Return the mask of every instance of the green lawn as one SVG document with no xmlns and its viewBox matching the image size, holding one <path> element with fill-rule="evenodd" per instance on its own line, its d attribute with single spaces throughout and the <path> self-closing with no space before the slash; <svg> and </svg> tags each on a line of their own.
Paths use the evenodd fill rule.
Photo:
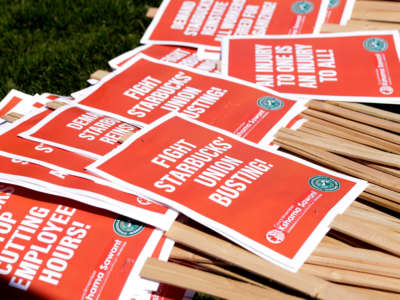
<svg viewBox="0 0 400 300">
<path fill-rule="evenodd" d="M 52 92 L 66 95 L 85 87 L 89 74 L 99 68 L 107 68 L 110 59 L 137 46 L 144 31 L 150 22 L 145 16 L 146 11 L 149 6 L 159 6 L 161 0 L 75 0 L 71 1 L 59 0 L 0 0 L 0 100 L 13 88 L 30 94 L 46 92 Z"/>
</svg>

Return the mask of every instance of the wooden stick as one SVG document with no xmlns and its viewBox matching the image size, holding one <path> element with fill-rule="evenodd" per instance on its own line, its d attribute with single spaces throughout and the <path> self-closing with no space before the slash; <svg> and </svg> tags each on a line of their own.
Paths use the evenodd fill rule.
<svg viewBox="0 0 400 300">
<path fill-rule="evenodd" d="M 400 204 L 389 200 L 371 193 L 365 192 L 364 192 L 358 197 L 361 199 L 375 204 L 386 208 L 391 210 L 397 213 L 400 213 Z"/>
<path fill-rule="evenodd" d="M 332 137 L 331 139 L 327 138 L 318 137 L 305 133 L 285 128 L 281 128 L 275 135 L 276 139 L 289 140 L 296 143 L 320 148 L 324 150 L 328 150 L 330 152 L 347 156 L 353 158 L 361 159 L 396 167 L 400 167 L 400 155 L 393 154 L 385 152 L 366 146 L 342 142 L 337 138 Z M 394 176 L 381 172 L 386 178 L 391 180 L 390 184 L 394 185 L 393 190 L 400 192 L 400 179 Z M 377 171 L 377 170 L 370 168 L 370 170 Z"/>
<path fill-rule="evenodd" d="M 274 143 L 291 152 L 304 157 L 328 167 L 371 182 L 387 187 L 387 189 L 370 183 L 366 189 L 368 193 L 391 200 L 390 202 L 382 201 L 380 205 L 392 209 L 397 207 L 392 205 L 392 201 L 396 201 L 400 203 L 400 194 L 389 190 L 393 186 L 383 179 L 384 176 L 389 175 L 367 167 L 363 165 L 329 152 L 321 150 L 315 147 L 307 146 L 303 144 L 297 144 L 287 140 L 282 140 L 275 138 Z M 368 201 L 368 197 L 361 197 L 365 192 L 361 194 L 360 198 Z"/>
<path fill-rule="evenodd" d="M 130 132 L 127 133 L 121 137 L 118 141 L 119 143 L 123 143 L 131 137 L 134 133 Z"/>
<path fill-rule="evenodd" d="M 371 126 L 370 126 L 353 121 L 339 117 L 326 113 L 311 109 L 307 109 L 302 112 L 303 115 L 307 115 L 339 125 L 350 129 L 382 139 L 396 144 L 400 145 L 400 136 Z"/>
<path fill-rule="evenodd" d="M 382 171 L 386 173 L 400 178 L 400 170 L 398 169 L 392 168 L 385 166 L 380 165 L 368 162 L 363 162 L 366 166 Z"/>
<path fill-rule="evenodd" d="M 100 81 L 103 78 L 109 74 L 110 74 L 110 72 L 105 70 L 98 70 L 96 71 L 90 75 L 91 80 L 92 79 L 95 79 Z"/>
<path fill-rule="evenodd" d="M 301 116 L 309 121 L 303 124 L 301 128 L 305 127 L 329 134 L 335 136 L 350 140 L 379 149 L 394 153 L 400 154 L 400 145 L 392 143 L 382 139 L 366 134 L 326 121 L 303 114 Z"/>
<path fill-rule="evenodd" d="M 334 282 L 339 283 L 377 289 L 382 290 L 394 292 L 400 292 L 400 280 L 396 278 L 375 275 L 344 270 L 322 266 L 315 265 L 309 264 L 304 264 L 301 269 L 302 271 L 307 273 L 311 275 L 317 276 L 326 280 Z M 350 298 L 344 298 L 347 299 L 352 299 Z"/>
<path fill-rule="evenodd" d="M 365 264 L 358 262 L 354 262 L 346 260 L 342 260 L 337 258 L 332 258 L 314 255 L 312 255 L 307 259 L 307 263 L 315 265 L 324 266 L 339 269 L 348 270 L 356 272 L 371 274 L 381 276 L 391 277 L 400 279 L 399 268 L 395 269 L 394 267 L 384 267 L 376 265 L 369 264 Z"/>
<path fill-rule="evenodd" d="M 55 110 L 63 106 L 67 105 L 67 103 L 58 101 L 53 101 L 46 103 L 46 107 L 50 108 L 51 109 Z"/>
<path fill-rule="evenodd" d="M 354 247 L 340 247 L 329 245 L 320 245 L 314 250 L 313 255 L 344 260 L 354 262 L 365 264 L 374 264 L 378 266 L 391 267 L 396 268 L 398 273 L 400 270 L 400 258 L 375 250 L 358 248 Z"/>
<path fill-rule="evenodd" d="M 356 1 L 352 13 L 352 19 L 361 19 L 378 21 L 391 22 L 399 22 L 400 3 L 398 3 L 387 1 Z"/>
<path fill-rule="evenodd" d="M 307 103 L 307 105 L 309 108 L 323 112 L 326 112 L 337 116 L 355 121 L 380 128 L 395 132 L 400 134 L 400 123 L 395 122 L 379 118 L 352 110 L 346 108 L 321 101 L 312 100 Z"/>
<path fill-rule="evenodd" d="M 354 201 L 351 206 L 353 207 L 357 207 L 358 208 L 366 211 L 373 212 L 378 215 L 382 218 L 390 221 L 396 223 L 400 223 L 400 219 L 390 215 L 384 212 L 374 208 L 370 206 L 365 204 L 358 201 Z"/>
<path fill-rule="evenodd" d="M 307 295 L 320 299 L 341 299 L 337 297 L 349 297 L 346 290 L 338 287 L 318 278 L 304 274 L 299 273 L 293 273 L 285 270 L 253 254 L 230 243 L 180 223 L 175 222 L 166 233 L 167 237 L 175 241 L 191 248 L 198 249 L 207 254 L 218 259 L 226 261 L 254 273 L 304 293 Z M 352 295 L 353 299 L 359 299 L 359 295 Z"/>
<path fill-rule="evenodd" d="M 329 134 L 324 131 L 330 131 L 322 129 L 323 131 L 318 129 L 323 126 L 321 126 L 317 123 L 305 122 L 300 128 L 295 131 L 300 134 L 294 134 L 301 137 L 303 132 L 307 138 L 312 140 L 314 138 L 324 143 L 325 147 L 314 145 L 319 147 L 335 153 L 337 151 L 331 151 L 332 147 L 328 145 L 332 145 L 335 147 L 339 147 L 343 144 L 343 150 L 346 150 L 347 148 L 352 151 L 356 151 L 353 149 L 360 149 L 359 154 L 358 152 L 355 156 L 362 155 L 363 150 L 371 153 L 369 159 L 374 159 L 373 153 L 379 156 L 383 155 L 389 162 L 389 158 L 396 158 L 400 160 L 400 156 L 399 153 L 389 153 L 373 146 L 368 145 L 356 142 L 355 139 L 351 140 L 350 137 L 346 138 Z M 329 144 L 327 144 L 323 141 L 329 141 Z M 364 160 L 362 163 L 369 162 Z M 357 158 L 352 155 L 351 157 Z M 307 125 L 305 124 L 310 123 Z"/>
<path fill-rule="evenodd" d="M 348 248 L 352 248 L 351 246 L 347 244 L 342 241 L 341 241 L 329 236 L 325 236 L 322 240 L 320 244 L 320 246 L 333 246 L 342 248 L 344 247 Z"/>
<path fill-rule="evenodd" d="M 365 10 L 376 11 L 376 10 L 393 11 L 400 12 L 400 4 L 399 2 L 380 0 L 382 1 L 377 1 L 371 0 L 369 1 L 357 0 L 355 4 L 353 12 L 354 11 L 361 10 Z M 399 19 L 395 20 L 399 22 Z"/>
<path fill-rule="evenodd" d="M 346 25 L 347 26 L 342 26 L 338 24 L 322 24 L 321 32 L 327 33 L 346 32 L 365 30 L 400 30 L 400 24 L 396 23 L 382 22 L 378 22 L 363 20 L 349 20 Z"/>
<path fill-rule="evenodd" d="M 221 266 L 229 266 L 233 265 L 225 262 L 213 260 L 205 257 L 183 249 L 176 246 L 174 246 L 171 252 L 169 259 L 170 262 L 179 261 L 183 261 L 192 263 L 199 264 L 206 267 L 210 270 L 214 272 L 214 271 L 223 275 L 231 277 L 241 281 L 253 284 L 267 289 L 272 289 L 265 285 L 246 277 L 234 272 L 232 272 Z"/>
<path fill-rule="evenodd" d="M 343 214 L 335 217 L 333 221 L 330 225 L 332 229 L 336 230 L 349 236 L 360 240 L 376 247 L 384 250 L 397 256 L 400 256 L 400 237 L 387 232 L 367 223 L 365 223 L 360 226 L 360 222 L 359 222 L 353 217 Z"/>
<path fill-rule="evenodd" d="M 357 287 L 348 285 L 344 286 L 349 290 L 360 293 L 360 294 L 364 294 L 365 296 L 372 297 L 376 299 L 393 300 L 398 300 L 399 295 L 397 294 L 399 293 L 386 292 L 372 289 L 366 288 Z"/>
<path fill-rule="evenodd" d="M 373 107 L 359 103 L 344 102 L 330 101 L 328 103 L 339 106 L 355 111 L 373 116 L 379 118 L 383 119 L 400 123 L 400 114 L 391 112 Z"/>
<path fill-rule="evenodd" d="M 381 197 L 391 201 L 392 202 L 396 203 L 398 206 L 400 203 L 400 193 L 396 192 L 386 188 L 380 186 L 375 184 L 369 184 L 369 185 L 366 190 L 367 193 L 370 193 L 379 197 Z"/>
<path fill-rule="evenodd" d="M 154 18 L 158 10 L 159 9 L 155 7 L 152 7 L 148 8 L 146 15 L 147 18 L 152 18 L 150 19 Z"/>
<path fill-rule="evenodd" d="M 240 300 L 247 299 L 275 299 L 279 300 L 286 299 L 298 299 L 300 298 L 284 295 L 280 292 L 272 289 L 268 289 L 263 288 L 239 281 L 234 280 L 221 276 L 187 267 L 173 263 L 160 261 L 154 258 L 148 258 L 140 274 L 140 276 L 156 281 L 180 287 L 186 289 L 197 291 L 218 297 L 229 299 L 236 299 Z"/>
<path fill-rule="evenodd" d="M 23 115 L 15 112 L 11 112 L 6 114 L 1 118 L 3 119 L 11 123 L 12 123 L 19 119 L 23 117 Z"/>
<path fill-rule="evenodd" d="M 360 209 L 351 206 L 346 210 L 346 214 L 349 215 L 362 219 L 367 222 L 370 222 L 377 225 L 377 226 L 381 226 L 386 228 L 386 230 L 391 230 L 396 232 L 400 232 L 400 223 L 396 222 L 393 222 L 392 220 L 384 218 L 379 214 L 377 214 L 373 212 Z"/>
</svg>

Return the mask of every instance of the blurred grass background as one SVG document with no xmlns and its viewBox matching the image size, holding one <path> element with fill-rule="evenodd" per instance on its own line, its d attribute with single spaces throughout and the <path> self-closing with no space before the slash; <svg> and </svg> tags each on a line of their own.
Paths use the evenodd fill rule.
<svg viewBox="0 0 400 300">
<path fill-rule="evenodd" d="M 158 7 L 162 0 L 75 0 L 71 1 L 59 0 L 0 0 L 0 100 L 13 88 L 29 94 L 51 92 L 66 95 L 83 88 L 87 86 L 86 81 L 91 73 L 100 68 L 108 68 L 107 62 L 112 58 L 139 45 L 139 41 L 150 21 L 145 16 L 148 6 Z"/>
</svg>

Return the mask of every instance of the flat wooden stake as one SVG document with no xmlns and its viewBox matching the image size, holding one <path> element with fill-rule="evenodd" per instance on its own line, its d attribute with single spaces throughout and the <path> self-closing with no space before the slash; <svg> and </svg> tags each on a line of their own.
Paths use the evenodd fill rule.
<svg viewBox="0 0 400 300">
<path fill-rule="evenodd" d="M 356 142 L 361 144 L 366 145 L 389 152 L 400 154 L 400 145 L 363 133 L 329 122 L 305 114 L 300 115 L 309 121 L 303 124 L 301 128 L 308 128 L 329 134 L 330 135 L 339 137 Z"/>
<path fill-rule="evenodd" d="M 397 269 L 397 272 L 400 272 L 400 259 L 395 256 L 375 250 L 358 248 L 349 246 L 350 247 L 340 247 L 329 245 L 320 245 L 313 251 L 312 255 L 321 256 L 323 257 L 344 260 L 351 262 L 366 264 L 374 264 L 378 266 L 392 267 Z"/>
<path fill-rule="evenodd" d="M 327 33 L 346 32 L 365 30 L 400 30 L 400 23 L 378 22 L 363 20 L 349 20 L 346 25 L 347 26 L 342 26 L 338 24 L 322 24 L 321 32 Z"/>
<path fill-rule="evenodd" d="M 159 9 L 155 7 L 152 7 L 148 8 L 146 15 L 147 18 L 152 18 L 150 19 L 154 18 L 158 10 Z"/>
<path fill-rule="evenodd" d="M 382 171 L 386 173 L 400 178 L 400 169 L 391 168 L 386 166 L 375 164 L 368 162 L 363 162 L 366 166 Z"/>
<path fill-rule="evenodd" d="M 396 232 L 400 232 L 400 223 L 396 222 L 394 222 L 389 219 L 384 218 L 382 215 L 369 211 L 367 211 L 350 206 L 346 211 L 346 214 L 355 217 L 362 219 L 367 222 L 371 222 L 371 224 L 375 224 L 378 226 L 386 227 L 384 228 L 389 231 L 391 230 Z"/>
<path fill-rule="evenodd" d="M 3 119 L 11 123 L 12 123 L 19 119 L 23 117 L 23 115 L 15 112 L 12 112 L 8 113 L 6 115 L 2 116 L 2 120 Z"/>
<path fill-rule="evenodd" d="M 371 274 L 380 276 L 391 277 L 400 279 L 400 269 L 397 267 L 382 266 L 376 265 L 369 263 L 363 263 L 350 261 L 336 258 L 320 256 L 313 254 L 309 258 L 305 263 L 316 265 L 346 270 L 363 273 Z"/>
<path fill-rule="evenodd" d="M 380 230 L 374 226 L 367 223 L 361 224 L 354 219 L 353 217 L 343 214 L 335 217 L 333 221 L 330 225 L 331 228 L 352 237 L 384 250 L 397 256 L 400 256 L 400 237 L 390 233 L 383 230 Z"/>
<path fill-rule="evenodd" d="M 248 299 L 257 299 L 262 300 L 269 299 L 273 300 L 294 299 L 300 299 L 300 298 L 288 295 L 285 295 L 278 291 L 271 289 L 266 289 L 239 281 L 234 280 L 221 276 L 173 263 L 160 261 L 154 258 L 149 258 L 145 263 L 140 275 L 145 278 L 156 281 L 180 287 L 184 289 L 188 289 L 227 299 L 235 299 L 239 300 Z"/>
<path fill-rule="evenodd" d="M 335 143 L 334 138 L 331 139 L 318 137 L 302 132 L 292 130 L 285 128 L 281 128 L 275 136 L 277 140 L 288 141 L 298 144 L 304 145 L 315 148 L 319 148 L 321 150 L 343 155 L 353 158 L 361 159 L 397 167 L 400 166 L 400 155 L 393 154 L 374 149 L 366 146 L 358 145 L 360 146 L 355 146 L 348 143 Z M 369 168 L 369 171 L 375 174 L 378 172 L 388 180 L 391 180 L 385 185 L 389 187 L 393 186 L 393 190 L 400 192 L 400 179 L 395 176 L 390 175 L 371 168 Z M 359 164 L 359 169 L 367 170 L 368 167 L 360 167 L 363 165 Z"/>
<path fill-rule="evenodd" d="M 213 257 L 227 262 L 264 277 L 272 280 L 313 297 L 320 299 L 344 299 L 351 296 L 351 299 L 362 299 L 357 294 L 349 296 L 348 291 L 336 285 L 333 285 L 321 279 L 298 272 L 294 273 L 285 270 L 235 245 L 180 223 L 175 222 L 166 233 L 167 237 L 183 245 L 196 249 Z"/>
<path fill-rule="evenodd" d="M 400 133 L 400 123 L 390 121 L 366 114 L 353 110 L 348 109 L 341 106 L 334 105 L 321 101 L 312 100 L 307 103 L 307 106 L 312 109 L 324 112 L 355 121 L 362 123 L 394 132 Z"/>
<path fill-rule="evenodd" d="M 395 23 L 399 22 L 400 4 L 392 1 L 361 1 L 356 1 L 353 9 L 351 19 L 360 19 L 377 21 L 390 22 L 395 22 Z"/>
<path fill-rule="evenodd" d="M 389 200 L 374 194 L 366 192 L 364 192 L 358 197 L 361 199 L 375 204 L 386 208 L 392 210 L 393 212 L 400 213 L 400 204 Z"/>
<path fill-rule="evenodd" d="M 96 71 L 90 75 L 90 78 L 93 79 L 100 80 L 109 74 L 110 74 L 110 72 L 105 70 L 98 70 Z"/>
<path fill-rule="evenodd" d="M 312 109 L 307 109 L 302 112 L 302 115 L 310 116 L 316 118 L 330 122 L 365 134 L 367 134 L 387 141 L 400 145 L 400 136 L 372 126 L 367 125 L 347 119 L 336 116 L 316 110 Z"/>
<path fill-rule="evenodd" d="M 343 102 L 331 101 L 328 103 L 339 106 L 355 111 L 373 116 L 379 118 L 383 119 L 400 123 L 400 114 L 395 113 L 376 108 L 359 103 Z"/>
<path fill-rule="evenodd" d="M 123 143 L 131 137 L 134 133 L 130 132 L 127 133 L 121 137 L 118 141 L 119 143 Z"/>
<path fill-rule="evenodd" d="M 309 264 L 304 264 L 302 267 L 302 271 L 312 275 L 317 276 L 326 280 L 338 283 L 358 286 L 362 287 L 371 288 L 393 292 L 400 293 L 400 280 L 395 278 L 380 276 L 369 274 L 337 269 L 328 267 Z M 347 297 L 343 299 L 351 299 L 353 298 Z"/>
<path fill-rule="evenodd" d="M 225 262 L 213 260 L 188 251 L 178 247 L 175 245 L 172 250 L 168 261 L 174 262 L 175 260 L 180 261 L 190 262 L 191 263 L 198 264 L 211 270 L 238 280 L 262 287 L 268 289 L 273 289 L 269 287 L 242 275 L 229 271 L 221 266 L 230 266 L 232 265 Z"/>
<path fill-rule="evenodd" d="M 67 103 L 58 101 L 52 101 L 47 103 L 46 102 L 46 107 L 51 109 L 55 110 L 66 105 L 67 105 Z"/>
<path fill-rule="evenodd" d="M 366 296 L 373 297 L 376 299 L 393 300 L 398 300 L 399 296 L 398 293 L 388 292 L 381 291 L 368 288 L 358 287 L 346 285 L 346 288 L 353 291 L 357 292 Z"/>
</svg>

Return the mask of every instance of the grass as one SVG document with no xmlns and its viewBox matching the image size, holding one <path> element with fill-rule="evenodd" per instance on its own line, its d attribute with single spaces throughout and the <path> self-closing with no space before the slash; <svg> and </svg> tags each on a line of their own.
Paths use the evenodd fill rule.
<svg viewBox="0 0 400 300">
<path fill-rule="evenodd" d="M 66 95 L 83 88 L 87 86 L 86 80 L 90 74 L 97 69 L 108 67 L 108 60 L 139 45 L 139 41 L 150 21 L 145 16 L 146 11 L 149 6 L 159 6 L 161 0 L 76 0 L 72 1 L 58 0 L 0 0 L 0 100 L 13 88 L 29 94 L 51 92 Z"/>
</svg>

